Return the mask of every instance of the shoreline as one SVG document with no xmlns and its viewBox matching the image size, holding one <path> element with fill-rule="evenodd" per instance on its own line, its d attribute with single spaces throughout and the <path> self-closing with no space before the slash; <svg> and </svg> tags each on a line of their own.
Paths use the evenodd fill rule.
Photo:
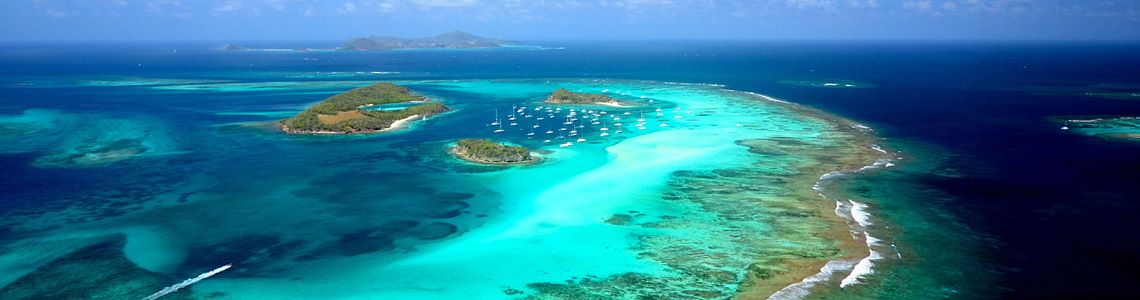
<svg viewBox="0 0 1140 300">
<path fill-rule="evenodd" d="M 280 121 L 276 122 L 276 127 L 287 134 L 306 134 L 329 135 L 370 134 L 389 132 L 407 127 L 408 123 L 416 119 L 421 117 L 421 115 L 417 114 L 401 119 L 397 120 L 384 129 L 376 130 L 367 130 L 352 132 L 322 131 L 309 131 L 307 130 L 303 131 L 291 130 Z"/>
<path fill-rule="evenodd" d="M 614 101 L 610 101 L 612 102 L 599 102 L 595 104 L 600 105 L 617 108 L 625 108 L 634 107 L 632 106 L 623 105 L 621 102 Z"/>
<path fill-rule="evenodd" d="M 542 162 L 544 160 L 539 156 L 535 155 L 535 154 L 532 150 L 531 155 L 532 159 L 527 161 L 519 162 L 500 162 L 484 161 L 471 158 L 464 155 L 457 151 L 455 145 L 448 148 L 447 152 L 457 158 L 463 161 L 483 165 L 505 166 L 528 165 L 535 165 Z"/>
<path fill-rule="evenodd" d="M 604 106 L 616 108 L 631 108 L 637 106 L 631 105 L 626 105 L 621 102 L 615 101 L 602 102 L 588 103 L 560 103 L 550 102 L 547 100 L 545 100 L 541 103 L 548 105 L 560 105 L 583 106 Z"/>
</svg>

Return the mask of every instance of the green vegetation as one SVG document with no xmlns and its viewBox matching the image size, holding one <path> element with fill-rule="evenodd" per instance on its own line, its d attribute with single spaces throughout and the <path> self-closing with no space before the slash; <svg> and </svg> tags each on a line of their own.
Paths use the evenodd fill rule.
<svg viewBox="0 0 1140 300">
<path fill-rule="evenodd" d="M 509 43 L 508 41 L 482 37 L 461 31 L 457 30 L 435 36 L 410 39 L 386 36 L 372 36 L 352 39 L 345 43 L 340 49 L 345 50 L 367 51 L 374 50 L 413 49 L 458 48 L 496 48 Z"/>
<path fill-rule="evenodd" d="M 402 110 L 386 111 L 359 109 L 363 106 L 418 101 L 426 101 L 426 98 L 412 94 L 411 90 L 391 83 L 378 83 L 365 87 L 357 88 L 328 98 L 291 118 L 284 120 L 280 123 L 282 130 L 291 133 L 364 133 L 375 132 L 389 128 L 396 121 L 410 117 L 414 115 L 427 116 L 445 112 L 451 109 L 442 104 L 435 102 L 408 107 Z"/>
<path fill-rule="evenodd" d="M 530 155 L 530 151 L 523 147 L 519 146 L 507 146 L 484 139 L 462 139 L 451 150 L 458 156 L 466 160 L 482 163 L 499 164 L 522 163 L 531 162 L 536 159 Z"/>
<path fill-rule="evenodd" d="M 608 103 L 616 103 L 616 100 L 603 94 L 576 93 L 564 88 L 559 88 L 549 95 L 545 103 L 560 104 L 585 104 Z"/>
</svg>

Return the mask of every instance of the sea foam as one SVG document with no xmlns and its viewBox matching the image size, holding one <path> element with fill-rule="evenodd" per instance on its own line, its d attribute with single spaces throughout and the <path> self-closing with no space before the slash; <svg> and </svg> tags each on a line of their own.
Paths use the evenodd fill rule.
<svg viewBox="0 0 1140 300">
<path fill-rule="evenodd" d="M 854 263 L 849 260 L 834 260 L 828 262 L 825 266 L 821 268 L 819 272 L 802 280 L 802 281 L 788 286 L 771 295 L 768 299 L 802 299 L 809 295 L 811 288 L 822 282 L 830 280 L 834 273 L 848 270 L 853 268 Z"/>
<path fill-rule="evenodd" d="M 768 299 L 801 299 L 810 294 L 810 289 L 819 283 L 829 280 L 834 272 L 852 270 L 849 274 L 841 280 L 840 287 L 845 288 L 860 283 L 862 278 L 874 272 L 874 262 L 885 258 L 874 248 L 881 240 L 869 234 L 866 228 L 872 225 L 871 214 L 867 212 L 869 205 L 848 199 L 847 201 L 836 201 L 835 214 L 849 223 L 852 238 L 857 239 L 861 235 L 867 243 L 869 255 L 855 262 L 851 260 L 837 260 L 829 261 L 818 273 L 806 278 L 802 281 L 788 286 L 771 295 Z M 869 170 L 894 166 L 892 158 L 880 158 L 871 164 L 852 171 L 845 172 L 838 170 L 825 173 L 816 182 L 813 187 L 817 194 L 826 199 L 828 198 L 823 192 L 826 184 L 834 179 L 850 173 L 858 173 Z M 878 145 L 872 144 L 870 148 L 881 153 L 888 154 L 890 153 Z M 897 256 L 901 259 L 901 253 Z"/>
<path fill-rule="evenodd" d="M 870 221 L 870 214 L 865 210 L 869 207 L 865 204 L 850 200 L 847 200 L 852 204 L 851 209 L 851 215 L 858 225 L 864 228 L 862 232 L 870 253 L 868 256 L 860 260 L 855 266 L 850 274 L 841 281 L 840 287 L 843 288 L 859 283 L 861 278 L 874 272 L 873 268 L 875 260 L 881 260 L 883 257 L 879 252 L 875 250 L 875 246 L 881 241 L 879 239 L 872 236 L 866 231 L 866 227 L 873 225 Z"/>
</svg>

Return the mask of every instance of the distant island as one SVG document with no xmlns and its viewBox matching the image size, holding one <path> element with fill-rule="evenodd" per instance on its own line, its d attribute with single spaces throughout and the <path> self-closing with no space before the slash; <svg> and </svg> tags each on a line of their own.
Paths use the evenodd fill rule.
<svg viewBox="0 0 1140 300">
<path fill-rule="evenodd" d="M 320 133 L 376 133 L 392 128 L 409 121 L 448 111 L 449 108 L 438 102 L 430 102 L 422 96 L 414 95 L 410 89 L 390 83 L 379 83 L 368 86 L 354 89 L 332 96 L 294 116 L 279 122 L 278 127 L 285 132 L 293 134 Z M 372 107 L 403 103 L 415 103 L 424 102 L 423 104 L 404 106 L 392 109 L 371 109 Z"/>
<path fill-rule="evenodd" d="M 377 50 L 416 49 L 461 48 L 494 48 L 501 47 L 510 43 L 504 40 L 480 37 L 463 31 L 457 30 L 431 37 L 427 37 L 410 39 L 387 36 L 374 36 L 355 38 L 348 41 L 339 49 L 344 50 L 366 51 Z"/>
<path fill-rule="evenodd" d="M 456 145 L 450 149 L 452 153 L 462 159 L 473 162 L 487 164 L 521 164 L 538 162 L 538 158 L 531 156 L 530 151 L 523 147 L 519 146 L 512 146 L 500 144 L 486 139 L 462 139 L 456 143 Z"/>
<path fill-rule="evenodd" d="M 568 90 L 564 88 L 559 88 L 553 92 L 546 98 L 545 102 L 549 104 L 590 104 L 614 106 L 623 106 L 617 100 L 603 94 L 579 93 Z"/>
<path fill-rule="evenodd" d="M 1127 140 L 1134 141 L 1140 141 L 1140 117 L 1130 116 L 1122 117 L 1106 117 L 1086 119 L 1074 119 L 1060 118 L 1057 120 L 1063 124 L 1060 130 L 1072 130 L 1086 135 L 1106 138 Z"/>
<path fill-rule="evenodd" d="M 225 51 L 243 51 L 247 50 L 247 49 L 241 46 L 234 44 L 228 44 L 222 49 Z"/>
</svg>

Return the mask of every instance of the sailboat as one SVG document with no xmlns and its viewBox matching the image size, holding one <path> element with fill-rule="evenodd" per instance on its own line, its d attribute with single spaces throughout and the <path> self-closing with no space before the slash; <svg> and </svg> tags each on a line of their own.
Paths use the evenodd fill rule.
<svg viewBox="0 0 1140 300">
<path fill-rule="evenodd" d="M 512 106 L 512 112 L 509 116 L 508 120 L 511 121 L 510 125 L 512 126 L 516 126 L 517 124 L 515 121 L 517 120 L 515 114 L 517 110 L 517 107 L 513 105 Z"/>
<path fill-rule="evenodd" d="M 576 141 L 580 143 L 585 142 L 586 142 L 586 139 L 584 137 L 585 126 L 583 125 L 579 125 L 579 128 L 583 130 L 581 132 L 583 135 L 579 137 Z"/>
<path fill-rule="evenodd" d="M 496 133 L 500 133 L 505 131 L 506 130 L 502 129 L 502 124 L 500 123 L 497 125 L 500 127 L 496 130 L 492 132 Z"/>
<path fill-rule="evenodd" d="M 491 126 L 496 126 L 501 125 L 500 120 L 498 116 L 498 112 L 496 108 L 495 113 L 495 118 L 493 122 L 488 125 Z"/>
</svg>

